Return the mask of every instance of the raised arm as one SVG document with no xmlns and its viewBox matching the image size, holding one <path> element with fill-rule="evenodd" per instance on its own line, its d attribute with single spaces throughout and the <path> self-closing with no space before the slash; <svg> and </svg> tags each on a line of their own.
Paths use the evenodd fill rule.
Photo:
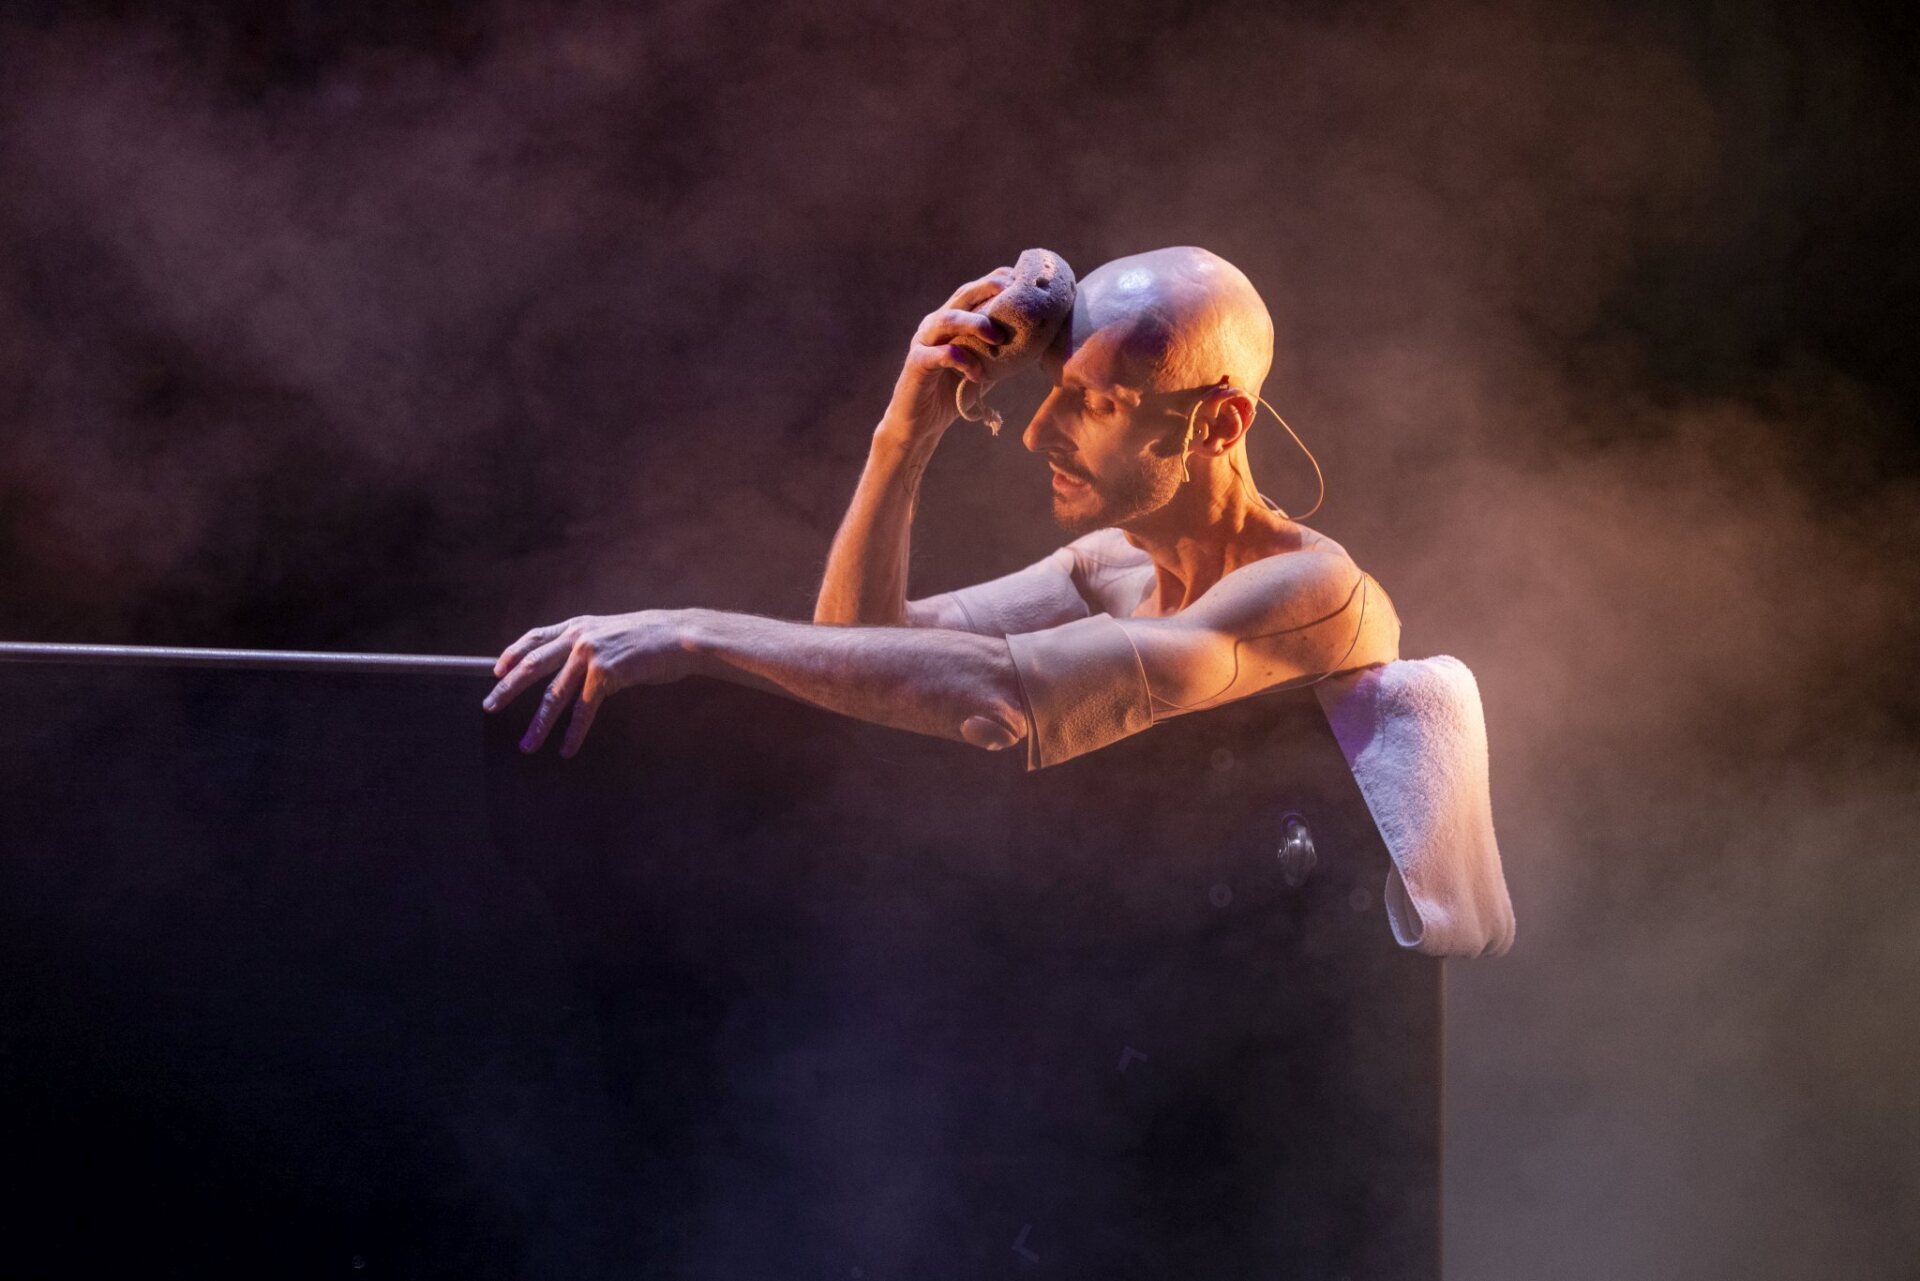
<svg viewBox="0 0 1920 1281">
<path fill-rule="evenodd" d="M 912 341 L 888 408 L 874 434 L 867 462 L 848 511 L 830 547 L 813 621 L 817 623 L 903 625 L 909 622 L 906 601 L 911 525 L 921 480 L 943 433 L 956 417 L 955 392 L 961 378 L 979 378 L 982 366 L 976 354 L 951 341 L 963 332 L 991 343 L 1002 340 L 998 326 L 971 309 L 998 294 L 1012 274 L 1005 266 L 958 289 L 942 307 L 924 317 Z"/>
<path fill-rule="evenodd" d="M 849 508 L 831 545 L 812 621 L 823 624 L 870 624 L 898 626 L 907 624 L 906 594 L 912 520 L 922 476 L 938 444 L 938 435 L 913 437 L 884 421 L 875 432 L 867 462 Z"/>
</svg>

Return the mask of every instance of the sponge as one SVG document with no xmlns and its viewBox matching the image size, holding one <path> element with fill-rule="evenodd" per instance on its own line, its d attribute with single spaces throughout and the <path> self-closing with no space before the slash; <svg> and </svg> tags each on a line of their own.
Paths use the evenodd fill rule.
<svg viewBox="0 0 1920 1281">
<path fill-rule="evenodd" d="M 1076 282 L 1071 267 L 1057 254 L 1047 249 L 1024 249 L 1015 264 L 1013 281 L 981 308 L 981 314 L 994 321 L 1010 335 L 1004 341 L 992 345 L 968 334 L 954 337 L 954 344 L 969 348 L 986 359 L 982 390 L 1036 360 L 1047 347 L 1071 312 Z"/>
</svg>

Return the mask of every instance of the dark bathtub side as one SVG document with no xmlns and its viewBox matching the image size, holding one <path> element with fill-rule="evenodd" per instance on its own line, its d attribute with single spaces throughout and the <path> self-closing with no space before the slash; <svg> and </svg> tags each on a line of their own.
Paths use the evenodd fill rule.
<svg viewBox="0 0 1920 1281">
<path fill-rule="evenodd" d="M 0 661 L 0 1103 L 5 1119 L 6 1274 L 231 1277 L 850 1278 L 1433 1278 L 1439 1276 L 1440 963 L 1395 946 L 1380 901 L 1387 856 L 1315 701 L 1297 690 L 1176 719 L 1096 753 L 1029 776 L 1018 758 L 856 722 L 769 694 L 703 679 L 621 693 L 573 762 L 514 750 L 531 704 L 485 717 L 481 673 L 110 664 Z M 1298 886 L 1275 855 L 1288 811 L 1309 823 L 1317 862 Z"/>
</svg>

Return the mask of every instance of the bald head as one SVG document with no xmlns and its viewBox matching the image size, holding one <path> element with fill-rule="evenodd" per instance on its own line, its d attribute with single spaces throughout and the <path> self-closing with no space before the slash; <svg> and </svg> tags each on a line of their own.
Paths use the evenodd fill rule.
<svg viewBox="0 0 1920 1281">
<path fill-rule="evenodd" d="M 1175 246 L 1117 258 L 1097 268 L 1078 282 L 1071 325 L 1071 341 L 1076 347 L 1097 332 L 1106 331 L 1119 341 L 1126 380 L 1144 392 L 1174 391 L 1214 384 L 1224 375 L 1242 389 L 1258 395 L 1272 362 L 1273 326 L 1267 308 L 1246 276 L 1224 258 L 1196 246 Z"/>
</svg>

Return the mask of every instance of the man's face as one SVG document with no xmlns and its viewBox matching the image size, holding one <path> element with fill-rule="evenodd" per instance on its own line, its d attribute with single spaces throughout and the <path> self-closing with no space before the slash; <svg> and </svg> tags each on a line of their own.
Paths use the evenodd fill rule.
<svg viewBox="0 0 1920 1281">
<path fill-rule="evenodd" d="M 1166 505 L 1181 485 L 1181 454 L 1187 412 L 1197 398 L 1194 392 L 1152 392 L 1142 367 L 1147 358 L 1138 339 L 1131 342 L 1124 326 L 1108 326 L 1073 344 L 1065 331 L 1040 362 L 1055 386 L 1022 435 L 1026 449 L 1045 455 L 1052 469 L 1052 512 L 1057 525 L 1073 536 L 1120 524 Z"/>
</svg>

